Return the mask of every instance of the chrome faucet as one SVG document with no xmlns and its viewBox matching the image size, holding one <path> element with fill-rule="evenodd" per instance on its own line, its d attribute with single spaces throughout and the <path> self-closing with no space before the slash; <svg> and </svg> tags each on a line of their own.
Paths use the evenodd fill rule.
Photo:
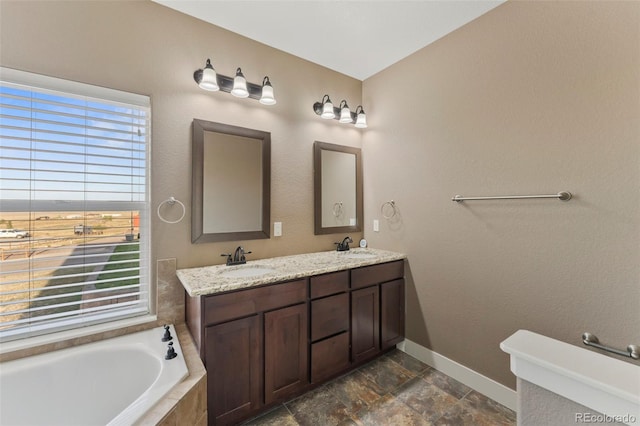
<svg viewBox="0 0 640 426">
<path fill-rule="evenodd" d="M 242 246 L 238 246 L 235 251 L 234 253 L 233 260 L 234 263 L 246 263 L 245 252 Z"/>
<path fill-rule="evenodd" d="M 334 243 L 337 245 L 337 251 L 346 251 L 350 250 L 349 243 L 353 243 L 353 241 L 350 236 L 346 236 L 341 242 Z"/>
<path fill-rule="evenodd" d="M 245 251 L 242 246 L 238 246 L 232 256 L 230 253 L 224 253 L 220 255 L 226 257 L 227 257 L 226 264 L 228 266 L 244 264 L 246 263 L 246 259 L 245 255 L 253 252 L 249 251 Z"/>
</svg>

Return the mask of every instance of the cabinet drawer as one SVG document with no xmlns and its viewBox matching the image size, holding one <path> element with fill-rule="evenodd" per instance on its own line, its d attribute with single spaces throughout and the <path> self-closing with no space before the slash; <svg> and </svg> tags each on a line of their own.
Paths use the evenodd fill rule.
<svg viewBox="0 0 640 426">
<path fill-rule="evenodd" d="M 349 294 L 343 293 L 322 299 L 311 301 L 311 340 L 314 341 L 349 329 Z"/>
<path fill-rule="evenodd" d="M 359 268 L 351 270 L 351 287 L 355 289 L 372 285 L 404 277 L 404 261 L 400 260 L 391 262 L 369 266 Z"/>
<path fill-rule="evenodd" d="M 295 281 L 273 285 L 212 296 L 207 296 L 204 302 L 204 319 L 205 325 L 214 324 L 241 317 L 286 306 L 305 301 L 307 296 L 307 279 L 302 279 Z"/>
<path fill-rule="evenodd" d="M 312 299 L 338 293 L 343 292 L 348 290 L 349 274 L 348 270 L 316 276 L 310 277 L 310 296 Z"/>
<path fill-rule="evenodd" d="M 344 370 L 349 367 L 349 334 L 346 332 L 320 342 L 315 343 L 311 345 L 311 378 L 312 382 L 318 382 Z"/>
</svg>

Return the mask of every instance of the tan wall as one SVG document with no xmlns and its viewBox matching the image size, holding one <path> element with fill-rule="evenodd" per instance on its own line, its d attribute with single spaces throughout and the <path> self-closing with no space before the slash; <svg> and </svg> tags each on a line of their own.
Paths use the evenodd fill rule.
<svg viewBox="0 0 640 426">
<path fill-rule="evenodd" d="M 640 342 L 640 25 L 640 2 L 508 2 L 364 82 L 363 99 L 370 125 L 363 138 L 366 239 L 373 245 L 408 253 L 410 272 L 408 292 L 407 338 L 513 388 L 516 382 L 508 367 L 508 356 L 499 350 L 499 342 L 521 327 L 579 346 L 581 333 L 589 330 L 606 343 L 618 347 Z M 542 200 L 453 203 L 450 198 L 457 194 L 469 196 L 553 193 L 564 190 L 574 192 L 575 198 L 569 202 Z M 393 199 L 400 210 L 399 218 L 389 223 L 380 216 L 381 203 Z M 371 231 L 371 220 L 381 219 L 380 233 Z"/>
<path fill-rule="evenodd" d="M 219 253 L 232 251 L 240 242 L 215 243 L 192 245 L 190 241 L 191 157 L 191 123 L 194 118 L 219 122 L 271 132 L 272 152 L 271 220 L 283 222 L 283 237 L 241 242 L 246 249 L 253 252 L 248 258 L 256 259 L 288 254 L 330 250 L 342 235 L 313 236 L 313 141 L 318 140 L 359 147 L 361 143 L 361 130 L 320 119 L 311 107 L 326 94 L 358 104 L 361 98 L 361 82 L 148 1 L 73 1 L 4 1 L 0 2 L 0 65 L 152 96 L 152 194 L 154 259 L 177 257 L 178 269 L 224 262 Z M 220 74 L 234 75 L 237 67 L 241 67 L 248 81 L 260 84 L 265 74 L 270 76 L 278 103 L 274 106 L 266 107 L 251 99 L 240 100 L 226 93 L 209 93 L 198 88 L 192 77 L 195 69 L 203 67 L 208 57 Z M 156 206 L 171 195 L 187 204 L 187 215 L 181 223 L 173 225 L 162 223 L 155 215 Z"/>
</svg>

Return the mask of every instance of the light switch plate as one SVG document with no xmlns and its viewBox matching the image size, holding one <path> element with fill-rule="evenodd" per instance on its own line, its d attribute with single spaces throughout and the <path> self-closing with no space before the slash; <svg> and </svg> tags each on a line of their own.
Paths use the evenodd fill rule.
<svg viewBox="0 0 640 426">
<path fill-rule="evenodd" d="M 275 237 L 282 236 L 282 222 L 274 222 L 274 235 Z"/>
<path fill-rule="evenodd" d="M 373 231 L 375 232 L 379 232 L 379 220 L 375 219 L 374 221 L 373 219 Z"/>
</svg>

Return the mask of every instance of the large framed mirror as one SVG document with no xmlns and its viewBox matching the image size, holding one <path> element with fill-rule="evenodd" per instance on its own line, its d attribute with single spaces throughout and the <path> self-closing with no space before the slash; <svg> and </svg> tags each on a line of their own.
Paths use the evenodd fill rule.
<svg viewBox="0 0 640 426">
<path fill-rule="evenodd" d="M 271 140 L 270 133 L 226 124 L 194 119 L 193 124 L 192 151 L 192 243 L 201 243 L 240 240 L 264 239 L 270 237 L 270 202 Z"/>
<path fill-rule="evenodd" d="M 338 233 L 361 232 L 363 223 L 362 162 L 360 149 L 316 141 L 314 145 L 314 218 L 316 235 Z"/>
</svg>

